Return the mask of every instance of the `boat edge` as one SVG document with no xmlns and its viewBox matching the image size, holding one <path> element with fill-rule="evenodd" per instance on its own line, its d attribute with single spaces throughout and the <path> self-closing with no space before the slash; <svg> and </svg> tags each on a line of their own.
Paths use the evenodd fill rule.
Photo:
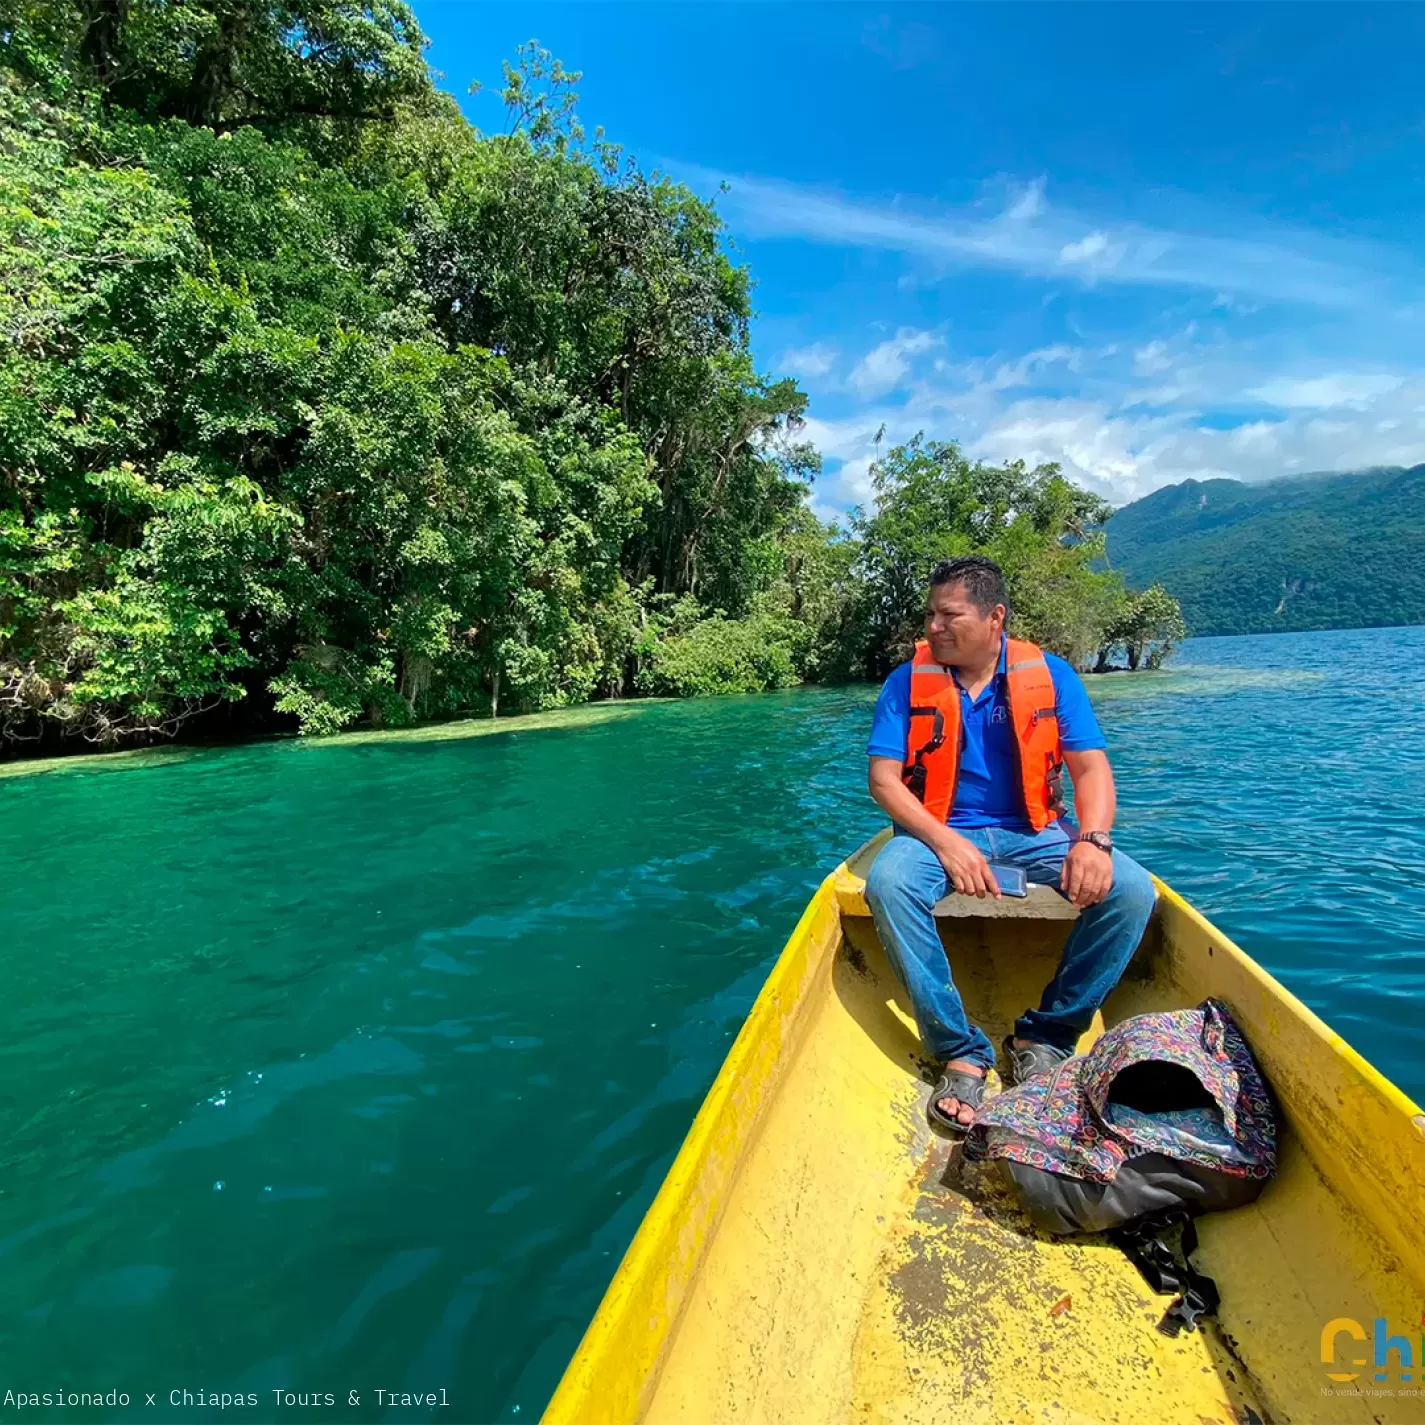
<svg viewBox="0 0 1425 1425">
<path fill-rule="evenodd" d="M 841 916 L 864 914 L 864 883 L 853 867 L 884 839 L 884 832 L 861 846 L 821 881 L 772 968 L 557 1387 L 542 1418 L 543 1425 L 624 1425 L 640 1419 L 657 1388 L 667 1347 L 678 1327 L 690 1284 L 716 1231 L 747 1147 L 757 1131 L 776 1079 L 789 1060 L 789 1038 L 820 970 L 827 969 L 841 936 Z M 1237 964 L 1237 968 L 1324 1046 L 1357 1081 L 1425 1139 L 1425 1112 L 1270 973 L 1168 884 L 1154 875 L 1161 913 L 1182 917 Z M 1414 1254 L 1385 1202 L 1360 1203 L 1375 1229 L 1409 1260 Z M 716 1138 L 721 1134 L 734 1150 L 715 1165 Z M 601 1371 L 611 1357 L 619 1360 L 615 1387 Z M 680 1250 L 684 1259 L 676 1287 L 669 1266 Z M 731 1102 L 736 1092 L 753 1101 L 739 1112 Z M 661 1308 L 650 1299 L 661 1281 L 665 1293 Z M 701 1187 L 708 1197 L 697 1216 L 694 1199 Z M 817 925 L 823 915 L 835 922 L 832 934 Z M 717 1180 L 708 1184 L 703 1174 L 714 1166 Z M 693 1241 L 678 1241 L 691 1225 Z M 634 1317 L 647 1312 L 640 1328 Z"/>
<path fill-rule="evenodd" d="M 819 971 L 828 971 L 840 936 L 840 912 L 834 884 L 848 863 L 843 862 L 820 882 L 770 971 L 696 1115 L 667 1174 L 643 1218 L 542 1417 L 542 1425 L 621 1425 L 638 1420 L 657 1386 L 666 1346 L 674 1335 L 699 1264 L 716 1231 L 749 1141 L 757 1130 L 774 1081 L 788 1061 L 786 1049 Z M 620 1390 L 612 1391 L 602 1368 L 612 1355 L 620 1360 Z M 685 1258 L 676 1284 L 670 1266 L 678 1255 Z M 719 1147 L 734 1149 L 718 1163 Z M 720 1146 L 717 1138 L 731 1136 L 732 1142 Z M 661 1282 L 663 1302 L 653 1299 Z"/>
</svg>

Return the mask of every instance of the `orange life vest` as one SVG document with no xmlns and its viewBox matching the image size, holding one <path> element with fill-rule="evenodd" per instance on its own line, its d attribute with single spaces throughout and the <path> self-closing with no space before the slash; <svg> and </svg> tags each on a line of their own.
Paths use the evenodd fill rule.
<svg viewBox="0 0 1425 1425">
<path fill-rule="evenodd" d="M 1052 678 L 1041 650 L 1031 642 L 1007 639 L 1006 672 L 1009 709 L 1018 755 L 1022 795 L 1027 819 L 1037 832 L 1062 815 L 1062 754 Z M 961 693 L 950 668 L 935 661 L 926 640 L 916 644 L 911 671 L 910 722 L 902 779 L 930 813 L 942 822 L 947 820 L 955 798 L 962 740 Z"/>
</svg>

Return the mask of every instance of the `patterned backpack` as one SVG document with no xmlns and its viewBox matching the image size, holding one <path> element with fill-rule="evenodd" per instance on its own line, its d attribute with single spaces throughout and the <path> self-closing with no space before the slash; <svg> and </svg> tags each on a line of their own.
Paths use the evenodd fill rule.
<svg viewBox="0 0 1425 1425">
<path fill-rule="evenodd" d="M 1131 1257 L 1155 1291 L 1178 1294 L 1158 1327 L 1171 1336 L 1217 1310 L 1216 1283 L 1192 1269 L 1190 1258 L 1198 1243 L 1192 1217 L 1247 1204 L 1257 1198 L 1276 1169 L 1276 1115 L 1270 1091 L 1238 1027 L 1222 1003 L 1211 998 L 1196 1008 L 1131 1017 L 1104 1033 L 1088 1052 L 990 1101 L 980 1112 L 966 1139 L 966 1160 L 1000 1159 L 1034 1225 L 1048 1233 L 1105 1232 Z M 1181 1227 L 1181 1266 L 1169 1243 L 1175 1227 Z"/>
</svg>

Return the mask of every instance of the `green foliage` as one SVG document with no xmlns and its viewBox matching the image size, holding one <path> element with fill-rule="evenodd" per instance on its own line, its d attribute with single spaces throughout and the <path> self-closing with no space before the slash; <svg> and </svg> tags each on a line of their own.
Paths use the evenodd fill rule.
<svg viewBox="0 0 1425 1425">
<path fill-rule="evenodd" d="M 389 116 L 398 102 L 428 93 L 431 85 L 423 56 L 426 40 L 404 0 L 283 0 L 279 5 L 250 0 L 82 0 L 74 5 L 55 4 L 46 32 L 51 46 L 61 45 L 79 62 L 84 78 L 99 83 L 109 101 L 139 112 L 220 128 L 255 122 L 288 122 L 309 117 L 355 120 Z"/>
<path fill-rule="evenodd" d="M 1125 650 L 1128 668 L 1136 671 L 1142 663 L 1151 668 L 1159 667 L 1175 643 L 1186 636 L 1186 627 L 1179 603 L 1159 584 L 1146 590 L 1124 592 L 1115 614 L 1103 633 L 1104 643 L 1099 653 L 1098 670 L 1109 667 L 1112 653 L 1119 646 Z"/>
<path fill-rule="evenodd" d="M 401 699 L 396 689 L 394 664 L 388 656 L 364 662 L 337 648 L 321 643 L 300 647 L 284 673 L 269 683 L 277 711 L 294 716 L 303 734 L 322 735 L 336 732 L 367 715 L 375 725 L 403 726 L 412 720 L 409 706 Z"/>
<path fill-rule="evenodd" d="M 640 690 L 651 694 L 683 697 L 743 693 L 789 687 L 800 681 L 811 635 L 808 625 L 760 608 L 743 619 L 729 619 L 718 610 L 705 618 L 694 601 L 684 598 L 675 609 L 666 627 L 647 643 L 648 660 L 639 675 Z"/>
<path fill-rule="evenodd" d="M 356 723 L 549 708 L 612 695 L 736 692 L 879 672 L 903 641 L 930 560 L 966 548 L 989 548 L 1012 570 L 1024 631 L 1065 649 L 1095 648 L 1104 578 L 1089 571 L 1099 504 L 1048 469 L 971 467 L 954 448 L 915 442 L 881 463 L 879 511 L 848 533 L 816 520 L 805 500 L 820 459 L 800 438 L 805 396 L 754 366 L 748 343 L 750 278 L 732 261 L 714 208 L 580 127 L 569 73 L 533 43 L 505 71 L 506 132 L 478 134 L 432 85 L 419 26 L 401 0 L 0 0 L 0 648 L 0 739 L 76 734 L 104 744 L 165 734 L 225 704 L 228 729 L 328 732 Z"/>
<path fill-rule="evenodd" d="M 873 515 L 858 515 L 855 525 L 861 544 L 857 566 L 864 581 L 859 636 L 866 670 L 879 676 L 908 655 L 922 627 L 926 580 L 935 562 L 970 553 L 986 554 L 1004 567 L 1011 597 L 1010 630 L 1081 665 L 1099 647 L 1122 598 L 1120 579 L 1093 568 L 1103 549 L 1098 527 L 1110 512 L 1107 503 L 1067 481 L 1052 464 L 1029 469 L 1020 461 L 997 467 L 969 461 L 956 445 L 917 439 L 894 449 L 872 469 L 878 504 Z"/>
<path fill-rule="evenodd" d="M 756 374 L 747 351 L 747 277 L 726 258 L 717 216 L 685 190 L 640 172 L 600 139 L 585 147 L 565 71 L 533 45 L 507 73 L 510 132 L 484 138 L 429 86 L 419 30 L 405 6 L 307 2 L 274 10 L 237 0 L 9 7 L 6 57 L 18 77 L 0 83 L 7 142 L 0 164 L 0 731 L 29 738 L 49 722 L 105 742 L 167 730 L 219 701 L 244 700 L 257 726 L 274 711 L 308 731 L 477 710 L 545 708 L 633 690 L 654 597 L 711 596 L 732 628 L 783 575 L 779 532 L 798 511 L 815 457 L 791 440 L 804 398 Z M 771 657 L 767 680 L 786 681 L 786 658 Z"/>
<path fill-rule="evenodd" d="M 864 676 L 861 650 L 865 636 L 862 620 L 863 590 L 857 566 L 859 543 L 835 525 L 824 524 L 803 505 L 793 510 L 779 541 L 782 570 L 764 597 L 763 606 L 785 620 L 805 626 L 808 638 L 799 665 L 805 679 L 824 681 L 845 681 Z"/>
<path fill-rule="evenodd" d="M 1181 601 L 1187 625 L 1196 636 L 1423 623 L 1425 612 L 1425 465 L 1340 475 L 1296 477 L 1253 486 L 1232 480 L 1189 481 L 1165 488 L 1116 512 L 1108 528 L 1108 552 L 1114 564 L 1136 583 L 1160 583 Z"/>
</svg>

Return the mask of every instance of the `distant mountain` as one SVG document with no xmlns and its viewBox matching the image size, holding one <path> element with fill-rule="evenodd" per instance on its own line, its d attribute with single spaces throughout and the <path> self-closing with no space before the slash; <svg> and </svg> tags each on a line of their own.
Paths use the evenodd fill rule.
<svg viewBox="0 0 1425 1425">
<path fill-rule="evenodd" d="M 1115 512 L 1107 527 L 1109 561 L 1137 588 L 1160 581 L 1181 603 L 1191 633 L 1205 635 L 1425 623 L 1425 465 L 1341 474 L 1307 475 L 1253 485 L 1229 479 L 1190 480 L 1162 489 Z"/>
</svg>

